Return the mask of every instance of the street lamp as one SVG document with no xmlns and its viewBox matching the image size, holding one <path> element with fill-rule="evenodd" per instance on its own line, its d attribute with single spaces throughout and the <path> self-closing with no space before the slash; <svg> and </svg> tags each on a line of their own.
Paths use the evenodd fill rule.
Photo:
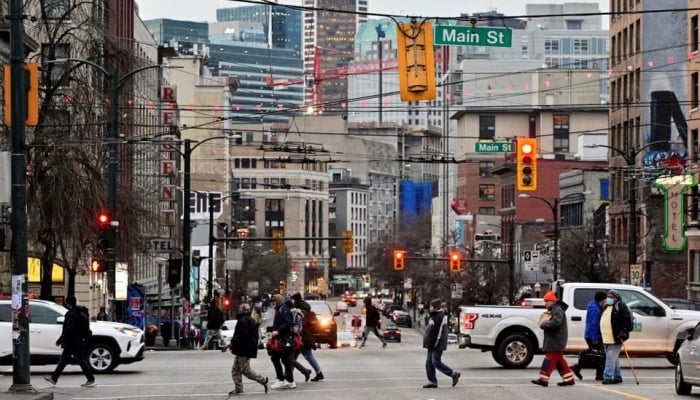
<svg viewBox="0 0 700 400">
<path fill-rule="evenodd" d="M 118 163 L 117 156 L 118 122 L 119 102 L 119 94 L 126 80 L 137 73 L 141 72 L 148 69 L 170 67 L 159 64 L 148 65 L 137 68 L 121 76 L 114 71 L 109 70 L 102 66 L 94 62 L 88 60 L 75 58 L 62 58 L 47 61 L 47 63 L 59 63 L 74 62 L 78 63 L 76 67 L 85 64 L 92 66 L 103 74 L 109 80 L 108 142 L 108 211 L 114 219 L 116 208 L 117 176 Z M 107 278 L 108 298 L 112 300 L 115 298 L 115 274 L 116 252 L 115 246 L 116 240 L 116 230 L 114 236 L 115 240 L 110 241 L 109 246 L 106 251 L 107 255 L 106 265 L 107 269 Z M 111 312 L 112 303 L 108 302 L 107 305 L 108 313 Z"/>
<path fill-rule="evenodd" d="M 510 221 L 510 224 L 507 226 L 491 224 L 481 221 L 478 225 L 496 227 L 503 231 L 507 229 L 509 234 L 508 253 L 509 290 L 509 294 L 508 296 L 510 304 L 513 304 L 515 300 L 514 298 L 515 294 L 515 260 L 514 256 L 515 236 L 515 230 L 514 221 Z"/>
<path fill-rule="evenodd" d="M 551 200 L 539 196 L 523 193 L 519 194 L 519 198 L 532 198 L 537 199 L 547 204 L 551 211 L 553 220 L 554 232 L 553 261 L 552 260 L 553 270 L 553 277 L 552 282 L 556 282 L 558 278 L 558 274 L 559 254 L 558 254 L 560 234 L 559 223 L 559 206 L 562 201 L 575 196 L 587 195 L 593 193 L 590 191 L 585 191 L 580 193 L 572 193 L 560 198 L 554 198 Z"/>
<path fill-rule="evenodd" d="M 654 141 L 636 149 L 630 146 L 626 151 L 607 145 L 599 144 L 586 145 L 585 148 L 596 148 L 601 147 L 609 149 L 617 153 L 623 157 L 628 168 L 631 172 L 628 183 L 628 198 L 630 211 L 629 226 L 628 255 L 628 265 L 636 264 L 637 240 L 637 202 L 635 190 L 636 190 L 636 177 L 633 168 L 636 164 L 636 157 L 646 149 L 657 144 L 669 143 L 665 141 Z"/>
</svg>

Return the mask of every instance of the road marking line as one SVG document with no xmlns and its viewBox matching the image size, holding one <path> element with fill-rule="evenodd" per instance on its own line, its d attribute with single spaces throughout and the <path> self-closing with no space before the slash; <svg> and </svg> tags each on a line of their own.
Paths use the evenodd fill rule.
<svg viewBox="0 0 700 400">
<path fill-rule="evenodd" d="M 620 395 L 626 397 L 638 400 L 652 400 L 652 398 L 641 396 L 634 394 L 626 392 L 620 390 L 616 390 L 611 388 L 594 385 L 589 385 L 585 384 L 584 386 L 586 386 L 597 389 L 603 391 Z"/>
</svg>

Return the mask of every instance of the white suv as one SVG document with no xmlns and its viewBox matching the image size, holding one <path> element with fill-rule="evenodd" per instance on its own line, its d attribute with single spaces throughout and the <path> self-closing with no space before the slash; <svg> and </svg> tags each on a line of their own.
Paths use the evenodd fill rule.
<svg viewBox="0 0 700 400">
<path fill-rule="evenodd" d="M 88 345 L 88 361 L 94 373 L 105 373 L 111 371 L 120 364 L 128 364 L 142 360 L 144 356 L 145 342 L 145 336 L 143 331 L 135 326 L 113 322 L 99 321 L 89 323 L 93 335 Z M 52 302 L 41 300 L 29 300 L 29 310 L 30 322 L 29 326 L 30 364 L 35 365 L 57 364 L 62 351 L 55 343 L 61 334 L 65 314 L 68 310 L 64 307 Z M 12 313 L 10 300 L 0 300 L 0 365 L 12 365 L 13 348 L 12 341 Z"/>
</svg>

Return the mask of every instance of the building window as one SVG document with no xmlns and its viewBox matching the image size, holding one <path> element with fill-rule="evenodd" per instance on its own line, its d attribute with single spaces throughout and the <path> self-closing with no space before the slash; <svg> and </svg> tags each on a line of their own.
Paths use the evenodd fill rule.
<svg viewBox="0 0 700 400">
<path fill-rule="evenodd" d="M 495 215 L 495 208 L 493 207 L 479 207 L 479 214 L 486 215 Z"/>
<path fill-rule="evenodd" d="M 495 139 L 495 116 L 491 115 L 480 115 L 479 118 L 479 139 Z"/>
<path fill-rule="evenodd" d="M 545 54 L 559 54 L 560 44 L 560 39 L 547 38 L 546 40 L 545 38 Z"/>
<path fill-rule="evenodd" d="M 246 132 L 246 143 L 253 143 L 254 141 L 254 133 L 252 132 Z"/>
<path fill-rule="evenodd" d="M 573 42 L 574 52 L 579 53 L 588 53 L 589 49 L 589 40 L 587 39 L 574 39 Z"/>
<path fill-rule="evenodd" d="M 568 30 L 581 30 L 582 28 L 582 20 L 566 20 L 567 31 Z"/>
<path fill-rule="evenodd" d="M 699 17 L 696 15 L 691 18 L 691 51 L 698 51 L 699 33 L 699 27 L 698 25 Z"/>
<path fill-rule="evenodd" d="M 697 108 L 698 106 L 698 94 L 699 76 L 699 72 L 695 72 L 691 74 L 691 108 Z"/>
<path fill-rule="evenodd" d="M 479 187 L 479 199 L 484 200 L 494 200 L 495 198 L 495 185 L 493 184 L 480 184 Z"/>
<path fill-rule="evenodd" d="M 565 153 L 569 152 L 569 115 L 563 114 L 555 114 L 553 117 L 553 151 L 556 153 Z"/>
<path fill-rule="evenodd" d="M 691 261 L 691 272 L 690 281 L 696 283 L 700 283 L 700 252 L 696 251 L 691 251 L 690 257 Z"/>
<path fill-rule="evenodd" d="M 42 69 L 44 71 L 43 82 L 49 82 L 53 86 L 58 85 L 62 86 L 66 84 L 66 71 L 69 65 L 68 63 L 55 63 L 47 64 L 47 61 L 53 60 L 70 58 L 70 45 L 65 43 L 47 43 L 42 45 Z M 50 75 L 45 75 L 50 72 Z"/>
<path fill-rule="evenodd" d="M 491 176 L 490 170 L 495 166 L 494 162 L 492 161 L 480 161 L 479 164 L 479 175 L 482 177 L 487 177 Z"/>
</svg>

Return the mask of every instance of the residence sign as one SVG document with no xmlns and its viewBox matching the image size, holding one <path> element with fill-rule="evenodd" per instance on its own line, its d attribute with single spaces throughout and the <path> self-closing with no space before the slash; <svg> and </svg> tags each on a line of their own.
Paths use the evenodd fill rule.
<svg viewBox="0 0 700 400">
<path fill-rule="evenodd" d="M 445 25 L 436 25 L 434 29 L 434 44 L 439 45 L 461 45 L 495 47 L 511 47 L 512 43 L 512 30 L 507 28 L 485 27 L 453 26 Z"/>
</svg>

